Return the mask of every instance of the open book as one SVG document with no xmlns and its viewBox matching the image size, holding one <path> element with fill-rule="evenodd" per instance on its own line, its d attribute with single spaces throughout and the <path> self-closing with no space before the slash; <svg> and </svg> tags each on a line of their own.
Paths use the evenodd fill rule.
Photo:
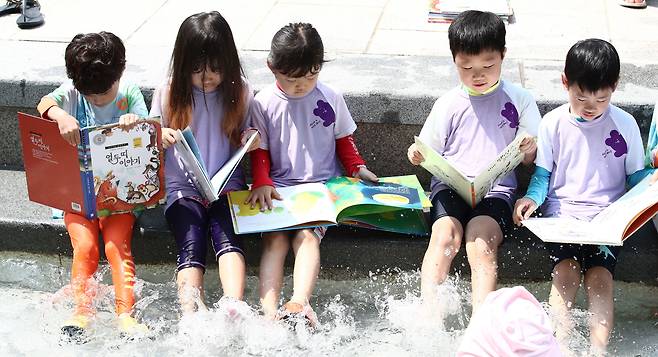
<svg viewBox="0 0 658 357">
<path fill-rule="evenodd" d="M 437 22 L 451 22 L 461 13 L 470 10 L 488 11 L 494 13 L 504 21 L 508 22 L 513 12 L 508 0 L 429 0 L 428 22 L 432 23 Z"/>
<path fill-rule="evenodd" d="M 159 118 L 151 118 L 141 121 L 127 132 L 120 128 L 117 124 L 82 128 L 80 132 L 81 144 L 77 147 L 71 145 L 62 138 L 59 131 L 58 124 L 54 121 L 18 112 L 18 117 L 29 198 L 35 202 L 68 212 L 78 213 L 90 218 L 118 213 L 137 211 L 152 207 L 164 201 L 164 189 L 163 152 L 161 142 L 161 130 Z"/>
<path fill-rule="evenodd" d="M 455 191 L 468 203 L 474 208 L 490 190 L 494 185 L 517 167 L 523 159 L 524 155 L 519 148 L 521 142 L 526 138 L 533 138 L 528 133 L 520 133 L 516 137 L 479 175 L 472 179 L 463 174 L 446 159 L 428 145 L 422 142 L 420 138 L 415 137 L 415 143 L 417 148 L 421 153 L 425 159 L 420 165 Z"/>
<path fill-rule="evenodd" d="M 250 191 L 235 191 L 228 194 L 234 228 L 238 234 L 303 228 L 343 224 L 402 233 L 426 235 L 428 230 L 423 213 L 431 204 L 415 175 L 381 178 L 378 183 L 369 183 L 354 178 L 342 177 L 335 177 L 324 183 L 309 183 L 276 189 L 284 200 L 273 200 L 274 209 L 261 212 L 259 207 L 253 208 L 245 203 Z"/>
<path fill-rule="evenodd" d="M 203 163 L 197 143 L 190 128 L 188 127 L 182 131 L 178 129 L 174 134 L 176 141 L 174 145 L 180 155 L 183 164 L 198 191 L 210 202 L 216 201 L 250 146 L 257 137 L 257 133 L 252 133 L 245 145 L 241 146 L 236 152 L 212 178 L 209 177 L 206 169 Z"/>
<path fill-rule="evenodd" d="M 567 243 L 572 243 L 621 246 L 627 238 L 658 213 L 658 183 L 652 185 L 648 184 L 651 176 L 648 176 L 617 200 L 603 210 L 590 221 L 585 221 L 561 217 L 532 218 L 521 221 L 524 225 L 544 242 Z"/>
</svg>

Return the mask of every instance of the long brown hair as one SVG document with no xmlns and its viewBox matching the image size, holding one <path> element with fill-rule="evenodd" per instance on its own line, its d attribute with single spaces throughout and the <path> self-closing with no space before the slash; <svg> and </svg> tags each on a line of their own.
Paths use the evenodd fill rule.
<svg viewBox="0 0 658 357">
<path fill-rule="evenodd" d="M 247 87 L 243 80 L 244 73 L 241 66 L 231 29 L 226 21 L 218 11 L 190 15 L 180 26 L 171 59 L 170 70 L 171 83 L 168 103 L 169 127 L 176 129 L 182 129 L 188 126 L 192 120 L 191 115 L 194 102 L 191 75 L 200 69 L 205 70 L 206 65 L 220 73 L 222 80 L 218 88 L 225 110 L 223 114 L 222 129 L 233 145 L 239 145 L 240 139 L 240 131 L 246 112 L 245 104 L 247 96 Z"/>
</svg>

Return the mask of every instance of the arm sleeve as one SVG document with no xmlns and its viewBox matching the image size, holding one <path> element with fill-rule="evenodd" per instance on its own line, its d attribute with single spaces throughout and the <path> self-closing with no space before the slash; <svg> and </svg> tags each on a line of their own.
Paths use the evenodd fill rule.
<svg viewBox="0 0 658 357">
<path fill-rule="evenodd" d="M 261 105 L 258 101 L 254 99 L 250 103 L 248 111 L 249 112 L 247 121 L 249 126 L 259 131 L 260 137 L 260 143 L 259 148 L 265 151 L 269 150 L 269 144 L 268 127 L 262 110 Z M 268 161 L 269 159 L 269 152 L 268 153 Z M 268 172 L 269 174 L 269 167 Z"/>
<path fill-rule="evenodd" d="M 273 182 L 269 175 L 271 164 L 269 152 L 268 150 L 261 149 L 260 148 L 250 152 L 251 167 L 253 178 L 252 190 L 259 187 L 268 185 L 270 186 L 274 186 Z"/>
<path fill-rule="evenodd" d="M 142 118 L 148 117 L 148 112 L 143 95 L 141 91 L 137 85 L 132 84 L 127 87 L 126 93 L 126 97 L 128 102 L 128 113 L 132 113 Z"/>
<path fill-rule="evenodd" d="M 365 165 L 365 162 L 359 153 L 356 146 L 352 135 L 349 135 L 336 140 L 336 153 L 339 159 L 345 170 L 349 176 L 354 176 L 359 170 L 359 166 Z"/>
<path fill-rule="evenodd" d="M 331 91 L 324 89 L 327 86 L 321 85 L 321 91 L 330 104 L 335 112 L 335 116 L 334 135 L 336 139 L 342 138 L 353 134 L 357 127 L 344 99 L 342 94 L 332 89 Z M 334 96 L 333 100 L 329 96 Z"/>
<path fill-rule="evenodd" d="M 52 92 L 43 97 L 37 106 L 38 111 L 43 118 L 48 118 L 47 112 L 52 106 L 57 106 L 71 115 L 75 116 L 74 108 L 77 102 L 77 91 L 71 82 L 65 82 Z"/>
<path fill-rule="evenodd" d="M 652 168 L 645 168 L 640 170 L 639 170 L 632 174 L 627 176 L 626 182 L 629 188 L 633 187 L 641 181 L 646 177 L 652 174 L 653 174 L 656 169 Z"/>
<path fill-rule="evenodd" d="M 449 98 L 452 92 L 450 92 L 437 100 L 433 106 L 420 132 L 419 137 L 423 142 L 431 147 L 436 151 L 441 154 L 444 152 L 445 144 L 448 137 L 447 134 L 451 125 L 451 116 L 449 113 L 448 106 Z"/>
<path fill-rule="evenodd" d="M 519 128 L 518 133 L 526 132 L 530 135 L 534 136 L 538 136 L 538 130 L 541 117 L 538 107 L 535 100 L 529 92 L 522 90 L 523 95 L 520 95 L 520 103 L 519 124 Z"/>
<path fill-rule="evenodd" d="M 651 167 L 656 168 L 658 165 L 658 160 L 657 156 L 658 152 L 658 133 L 656 127 L 658 119 L 658 103 L 655 105 L 652 120 L 651 122 L 648 139 L 645 158 L 645 167 Z"/>
<path fill-rule="evenodd" d="M 538 205 L 536 206 L 541 206 L 545 200 L 547 196 L 549 188 L 549 184 L 551 172 L 544 168 L 537 165 L 535 171 L 531 178 L 525 197 L 530 199 L 534 201 Z"/>
</svg>

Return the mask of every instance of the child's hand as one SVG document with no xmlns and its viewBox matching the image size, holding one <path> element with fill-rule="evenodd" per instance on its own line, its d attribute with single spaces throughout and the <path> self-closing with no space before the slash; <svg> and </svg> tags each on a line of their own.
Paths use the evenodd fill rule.
<svg viewBox="0 0 658 357">
<path fill-rule="evenodd" d="M 136 114 L 130 113 L 128 113 L 121 116 L 120 116 L 118 124 L 119 124 L 119 127 L 125 131 L 132 129 L 140 118 Z"/>
<path fill-rule="evenodd" d="M 275 207 L 272 202 L 273 199 L 282 200 L 282 198 L 273 186 L 265 185 L 252 190 L 246 200 L 244 204 L 250 204 L 252 209 L 256 207 L 256 203 L 260 205 L 260 210 L 263 211 L 267 210 L 271 210 Z"/>
<path fill-rule="evenodd" d="M 65 114 L 56 119 L 61 136 L 71 145 L 76 146 L 80 144 L 80 130 L 78 122 L 75 118 L 68 114 Z"/>
<path fill-rule="evenodd" d="M 410 162 L 414 165 L 419 165 L 425 160 L 422 154 L 417 149 L 415 144 L 412 144 L 408 149 L 408 158 Z"/>
<path fill-rule="evenodd" d="M 163 127 L 161 131 L 162 140 L 163 148 L 166 149 L 171 146 L 176 142 L 176 137 L 174 136 L 175 130 L 171 128 L 169 128 Z"/>
<path fill-rule="evenodd" d="M 364 166 L 360 166 L 362 167 L 359 167 L 359 171 L 354 175 L 355 178 L 359 178 L 359 179 L 368 181 L 373 182 L 378 182 L 378 177 L 372 172 Z"/>
<path fill-rule="evenodd" d="M 535 140 L 532 138 L 525 137 L 520 144 L 519 149 L 524 155 L 523 163 L 527 165 L 534 161 L 536 156 L 537 146 Z"/>
<path fill-rule="evenodd" d="M 248 149 L 247 152 L 257 149 L 260 145 L 260 135 L 257 129 L 248 129 L 241 133 L 241 145 L 245 145 L 248 139 L 251 135 L 251 134 L 255 132 L 256 133 L 256 137 L 252 144 Z"/>
<path fill-rule="evenodd" d="M 521 221 L 529 218 L 533 212 L 537 209 L 537 204 L 531 199 L 524 197 L 518 200 L 517 200 L 514 208 L 513 221 L 517 226 L 521 226 Z"/>
</svg>

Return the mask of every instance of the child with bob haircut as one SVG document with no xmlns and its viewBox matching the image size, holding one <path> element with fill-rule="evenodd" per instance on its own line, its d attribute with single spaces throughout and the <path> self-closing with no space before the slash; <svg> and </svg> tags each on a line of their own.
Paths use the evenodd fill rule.
<svg viewBox="0 0 658 357">
<path fill-rule="evenodd" d="M 203 302 L 203 277 L 206 268 L 207 238 L 211 240 L 218 266 L 224 296 L 231 300 L 242 300 L 245 286 L 245 262 L 240 240 L 234 235 L 226 191 L 246 189 L 245 179 L 242 170 L 238 168 L 228 182 L 219 200 L 212 203 L 207 202 L 198 191 L 186 171 L 176 148 L 172 146 L 175 142 L 174 131 L 190 127 L 198 145 L 207 173 L 212 177 L 247 139 L 248 132 L 246 117 L 253 95 L 244 77 L 231 29 L 226 21 L 218 11 L 190 15 L 180 26 L 172 54 L 169 79 L 154 94 L 150 115 L 161 115 L 163 119 L 163 144 L 165 148 L 165 175 L 167 194 L 165 216 L 178 246 L 177 265 L 177 283 L 179 300 L 183 314 L 206 308 Z"/>
<path fill-rule="evenodd" d="M 324 50 L 322 41 L 316 29 L 309 23 L 291 23 L 281 28 L 273 37 L 267 64 L 275 77 L 275 83 L 265 88 L 256 95 L 251 114 L 252 123 L 262 135 L 260 147 L 251 154 L 252 172 L 254 176 L 252 190 L 247 200 L 254 208 L 258 203 L 262 210 L 273 208 L 272 199 L 281 199 L 275 188 L 310 182 L 323 182 L 342 173 L 337 162 L 340 161 L 348 175 L 371 181 L 377 181 L 377 177 L 365 167 L 365 163 L 357 151 L 352 135 L 356 128 L 342 95 L 334 89 L 318 81 L 318 76 L 324 62 Z M 263 310 L 267 318 L 303 317 L 311 326 L 316 323 L 314 314 L 309 302 L 320 269 L 320 256 L 319 245 L 326 229 L 318 227 L 313 229 L 271 232 L 262 234 L 263 250 L 260 266 L 260 297 Z M 293 295 L 277 314 L 280 293 L 283 282 L 283 267 L 286 256 L 291 246 L 295 257 L 293 280 Z"/>
<path fill-rule="evenodd" d="M 544 217 L 566 216 L 582 220 L 590 220 L 606 207 L 625 193 L 627 184 L 631 187 L 649 174 L 650 170 L 644 170 L 644 152 L 638 124 L 631 115 L 610 103 L 611 96 L 618 84 L 620 68 L 620 61 L 616 50 L 610 43 L 599 39 L 588 39 L 575 43 L 567 53 L 562 82 L 568 94 L 568 102 L 546 114 L 540 124 L 536 165 L 526 196 L 516 201 L 514 219 L 517 224 L 526 219 L 540 206 Z M 574 304 L 582 273 L 591 316 L 589 324 L 592 354 L 605 353 L 613 323 L 613 274 L 621 247 L 574 244 L 546 243 L 554 263 L 552 285 L 549 303 L 560 320 L 567 319 L 567 312 Z M 566 336 L 571 328 L 559 321 L 558 334 Z"/>
<path fill-rule="evenodd" d="M 131 128 L 140 117 L 146 117 L 148 113 L 140 89 L 135 85 L 120 81 L 125 67 L 125 48 L 121 40 L 110 32 L 77 34 L 66 48 L 65 57 L 67 75 L 71 80 L 42 98 L 37 108 L 42 117 L 56 121 L 63 138 L 72 145 L 80 145 L 80 128 L 91 126 L 117 123 L 125 129 Z M 96 286 L 91 280 L 98 267 L 99 257 L 99 232 L 104 240 L 105 254 L 111 266 L 119 328 L 123 334 L 143 333 L 148 329 L 132 317 L 134 302 L 135 267 L 131 253 L 131 240 L 135 216 L 131 213 L 115 214 L 90 220 L 80 214 L 65 212 L 64 220 L 73 248 L 73 255 L 71 284 L 74 295 L 75 313 L 62 327 L 63 336 L 79 342 L 83 340 L 94 313 L 93 302 Z"/>
<path fill-rule="evenodd" d="M 469 177 L 476 177 L 508 145 L 522 132 L 535 136 L 540 117 L 536 103 L 529 92 L 500 78 L 502 62 L 505 55 L 505 24 L 493 13 L 472 10 L 460 14 L 450 26 L 448 35 L 450 47 L 461 84 L 438 99 L 434 105 L 421 131 L 419 137 Z M 498 248 L 511 225 L 512 199 L 517 185 L 516 176 L 512 173 L 493 186 L 490 192 L 473 208 L 447 186 L 433 176 L 431 187 L 432 206 L 430 217 L 432 224 L 431 238 L 421 266 L 421 298 L 432 307 L 435 301 L 437 285 L 443 283 L 449 274 L 451 264 L 465 237 L 468 260 L 471 269 L 472 301 L 475 312 L 488 293 L 496 289 Z M 523 164 L 531 164 L 535 157 L 536 147 L 533 139 L 524 139 L 519 148 L 524 153 Z M 413 143 L 408 150 L 408 157 L 412 164 L 419 165 L 424 159 Z"/>
</svg>

